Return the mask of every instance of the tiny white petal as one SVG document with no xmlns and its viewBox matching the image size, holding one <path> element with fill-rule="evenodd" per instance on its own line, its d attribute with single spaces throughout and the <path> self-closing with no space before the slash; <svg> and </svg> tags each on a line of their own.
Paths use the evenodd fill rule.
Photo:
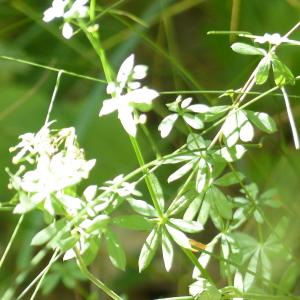
<svg viewBox="0 0 300 300">
<path fill-rule="evenodd" d="M 181 108 L 183 108 L 183 109 L 189 106 L 192 101 L 192 97 L 187 97 L 189 98 L 184 99 L 181 104 Z"/>
<path fill-rule="evenodd" d="M 125 59 L 120 68 L 117 75 L 117 82 L 127 82 L 128 78 L 132 72 L 133 71 L 134 63 L 134 54 L 131 54 L 130 56 Z"/>
<path fill-rule="evenodd" d="M 133 70 L 133 75 L 131 76 L 135 79 L 139 80 L 143 79 L 147 76 L 147 72 L 148 68 L 146 65 L 136 65 Z"/>
<path fill-rule="evenodd" d="M 134 137 L 136 136 L 137 129 L 133 114 L 133 110 L 131 107 L 127 106 L 124 105 L 120 110 L 119 108 L 119 112 L 118 116 L 126 132 L 130 135 Z"/>
<path fill-rule="evenodd" d="M 103 101 L 103 105 L 100 111 L 99 116 L 101 116 L 109 114 L 117 110 L 119 105 L 119 102 L 117 98 L 112 98 L 114 99 L 108 99 Z"/>
<path fill-rule="evenodd" d="M 62 31 L 62 34 L 64 38 L 69 39 L 71 38 L 73 34 L 73 30 L 72 26 L 68 23 L 66 23 L 68 22 L 64 23 Z"/>
</svg>

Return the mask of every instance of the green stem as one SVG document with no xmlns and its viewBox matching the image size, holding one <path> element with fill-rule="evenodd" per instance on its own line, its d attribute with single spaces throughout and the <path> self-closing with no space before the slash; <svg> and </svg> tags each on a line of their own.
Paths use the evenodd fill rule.
<svg viewBox="0 0 300 300">
<path fill-rule="evenodd" d="M 191 250 L 186 249 L 182 247 L 181 248 L 184 253 L 190 260 L 193 264 L 195 266 L 198 268 L 204 278 L 205 277 L 212 285 L 216 286 L 216 283 L 215 285 L 214 281 L 205 268 L 203 268 L 201 264 L 199 262 L 196 257 L 191 251 Z"/>
<path fill-rule="evenodd" d="M 153 203 L 160 217 L 163 217 L 163 213 L 161 209 L 157 200 L 155 192 L 151 181 L 148 175 L 149 171 L 148 168 L 145 168 L 144 171 L 143 171 L 146 176 L 145 177 L 145 181 L 149 192 Z M 145 164 L 140 148 L 136 139 L 135 137 L 129 136 L 132 145 L 138 161 L 141 168 L 142 167 L 145 165 Z"/>
<path fill-rule="evenodd" d="M 34 291 L 30 299 L 30 300 L 34 300 L 41 286 L 41 285 L 44 280 L 46 275 L 50 269 L 51 267 L 54 263 L 59 255 L 57 255 L 59 251 L 60 250 L 56 249 L 48 264 L 44 270 L 44 271 Z"/>
<path fill-rule="evenodd" d="M 291 108 L 288 95 L 284 87 L 281 88 L 281 89 L 285 102 L 287 113 L 291 128 L 293 138 L 295 147 L 298 150 L 300 147 L 299 139 L 297 129 L 295 123 L 295 122 Z"/>
<path fill-rule="evenodd" d="M 60 82 L 60 79 L 63 72 L 64 71 L 60 70 L 57 75 L 56 83 L 53 91 L 50 103 L 47 114 L 45 122 L 45 126 L 49 121 L 50 117 L 50 114 L 52 110 L 54 102 L 56 97 Z"/>
<path fill-rule="evenodd" d="M 74 248 L 76 255 L 77 261 L 80 269 L 83 274 L 100 289 L 113 299 L 116 300 L 122 300 L 122 298 L 109 288 L 101 281 L 92 274 L 87 268 L 84 262 L 83 261 L 78 249 Z"/>
<path fill-rule="evenodd" d="M 24 215 L 20 215 L 22 216 L 20 217 L 17 224 L 11 237 L 3 254 L 0 261 L 0 270 L 9 252 L 17 234 L 21 226 L 24 219 Z"/>
<path fill-rule="evenodd" d="M 20 274 L 17 278 L 16 281 L 17 285 L 20 285 L 24 281 L 26 276 L 28 273 L 28 272 L 32 267 L 33 266 L 38 264 L 44 257 L 47 253 L 47 251 L 43 250 L 37 254 L 32 260 L 29 267 L 27 268 L 25 272 Z M 48 264 L 32 281 L 22 292 L 16 299 L 19 300 L 23 298 L 40 278 L 42 277 L 45 272 L 47 272 Z M 55 257 L 55 261 L 54 262 L 58 259 L 59 259 L 60 255 L 59 255 Z"/>
</svg>

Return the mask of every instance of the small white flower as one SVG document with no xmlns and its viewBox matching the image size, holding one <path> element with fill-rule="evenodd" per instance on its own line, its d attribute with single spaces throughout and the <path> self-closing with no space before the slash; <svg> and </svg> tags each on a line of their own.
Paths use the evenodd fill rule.
<svg viewBox="0 0 300 300">
<path fill-rule="evenodd" d="M 143 79 L 146 75 L 147 71 L 147 67 L 143 65 L 138 65 L 134 66 L 134 55 L 132 54 L 127 58 L 125 59 L 120 68 L 117 75 L 116 82 L 109 83 L 107 87 L 107 93 L 112 95 L 112 98 L 103 101 L 103 105 L 98 116 L 106 115 L 118 110 L 118 117 L 120 120 L 122 125 L 128 134 L 132 136 L 136 136 L 137 130 L 136 126 L 139 122 L 139 118 L 135 116 L 136 109 L 145 112 L 151 110 L 152 101 L 159 96 L 157 91 L 146 87 L 142 87 L 140 82 L 132 80 Z"/>
<path fill-rule="evenodd" d="M 64 38 L 69 39 L 73 36 L 73 29 L 70 23 L 70 19 L 79 18 L 83 18 L 87 17 L 88 13 L 88 5 L 87 7 L 88 0 L 77 0 L 71 4 L 72 1 L 68 0 L 53 0 L 51 7 L 44 11 L 43 22 L 49 22 L 57 18 L 64 18 L 64 24 L 62 30 L 62 34 Z"/>
<path fill-rule="evenodd" d="M 71 38 L 73 34 L 73 30 L 72 26 L 68 23 L 66 23 L 68 22 L 64 23 L 62 31 L 62 34 L 64 38 L 69 39 Z"/>
<path fill-rule="evenodd" d="M 58 18 L 63 17 L 65 8 L 68 3 L 68 0 L 54 0 L 51 7 L 47 9 L 44 13 L 43 21 L 45 22 L 49 22 L 56 18 Z"/>
</svg>

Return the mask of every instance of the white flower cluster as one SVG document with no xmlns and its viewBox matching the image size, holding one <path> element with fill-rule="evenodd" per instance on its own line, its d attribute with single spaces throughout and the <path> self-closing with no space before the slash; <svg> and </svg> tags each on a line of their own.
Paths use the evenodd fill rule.
<svg viewBox="0 0 300 300">
<path fill-rule="evenodd" d="M 66 194 L 64 190 L 77 184 L 83 179 L 87 178 L 96 161 L 94 160 L 85 160 L 83 150 L 78 147 L 76 134 L 74 128 L 65 128 L 58 131 L 49 130 L 50 123 L 46 125 L 36 134 L 28 133 L 20 136 L 21 142 L 16 146 L 9 150 L 14 151 L 19 150 L 13 159 L 13 163 L 18 164 L 25 161 L 25 163 L 16 174 L 10 174 L 10 188 L 13 188 L 26 197 L 19 197 L 19 203 L 15 209 L 15 213 L 23 213 L 39 205 L 43 205 L 46 210 L 53 216 L 55 213 L 55 207 L 54 203 L 58 203 L 64 207 L 69 213 L 73 214 L 75 209 L 80 209 L 80 203 L 73 197 Z"/>
<path fill-rule="evenodd" d="M 88 8 L 87 6 L 88 0 L 75 0 L 74 2 L 69 0 L 53 0 L 51 7 L 44 11 L 43 22 L 49 22 L 57 18 L 64 18 L 64 24 L 62 30 L 62 34 L 66 39 L 70 39 L 73 35 L 74 30 L 70 22 L 73 18 L 83 18 L 87 16 L 88 12 Z"/>
<path fill-rule="evenodd" d="M 152 101 L 159 96 L 157 91 L 142 86 L 139 80 L 144 79 L 147 74 L 147 66 L 143 65 L 134 65 L 134 56 L 132 53 L 122 64 L 117 75 L 116 82 L 109 83 L 107 87 L 107 93 L 111 95 L 111 98 L 103 101 L 103 105 L 99 114 L 101 116 L 109 114 L 115 111 L 118 111 L 118 117 L 127 133 L 132 136 L 136 136 L 137 130 L 136 124 L 146 121 L 136 117 L 136 110 L 139 110 L 143 112 L 149 111 L 152 105 Z"/>
</svg>

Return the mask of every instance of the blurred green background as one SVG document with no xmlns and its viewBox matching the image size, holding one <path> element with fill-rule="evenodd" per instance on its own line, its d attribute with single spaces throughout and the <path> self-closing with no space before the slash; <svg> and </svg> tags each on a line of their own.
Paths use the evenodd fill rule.
<svg viewBox="0 0 300 300">
<path fill-rule="evenodd" d="M 236 37 L 207 35 L 208 30 L 241 30 L 260 35 L 266 32 L 284 34 L 300 20 L 300 0 L 144 0 L 110 1 L 97 1 L 104 8 L 116 3 L 115 9 L 127 12 L 137 17 L 139 22 L 124 14 L 105 13 L 99 20 L 102 41 L 110 61 L 116 70 L 122 61 L 131 53 L 135 53 L 137 62 L 149 66 L 147 85 L 161 91 L 188 90 L 215 90 L 238 89 L 246 81 L 256 63 L 255 58 L 235 54 L 229 47 Z M 72 126 L 76 128 L 81 146 L 85 149 L 87 158 L 97 158 L 97 164 L 88 181 L 99 184 L 117 175 L 134 169 L 138 165 L 127 137 L 114 114 L 100 119 L 98 113 L 102 102 L 106 97 L 104 84 L 63 74 L 52 116 L 58 128 Z M 102 79 L 104 78 L 99 61 L 84 36 L 80 33 L 67 42 L 61 35 L 61 22 L 57 21 L 46 24 L 42 20 L 43 11 L 50 6 L 51 1 L 36 1 L 24 0 L 0 1 L 0 55 L 17 58 Z M 37 131 L 44 122 L 56 77 L 56 72 L 0 57 L 0 201 L 8 201 L 13 194 L 7 189 L 8 177 L 4 170 L 10 163 L 9 147 L 16 144 L 18 136 L 23 133 Z M 279 128 L 277 133 L 263 140 L 264 147 L 249 152 L 237 166 L 248 175 L 249 181 L 255 181 L 261 189 L 272 187 L 278 188 L 281 200 L 299 214 L 300 188 L 300 152 L 294 150 L 284 105 L 282 97 L 268 96 L 254 106 L 253 110 L 269 112 L 276 120 Z M 159 255 L 145 273 L 138 275 L 137 258 L 145 234 L 121 232 L 128 254 L 128 270 L 124 273 L 112 269 L 105 253 L 101 253 L 92 268 L 93 272 L 117 291 L 126 293 L 131 300 L 149 300 L 159 296 L 171 296 L 185 294 L 190 283 L 190 265 L 181 254 L 177 254 L 175 269 L 169 274 L 164 273 Z M 25 223 L 0 273 L 0 296 L 12 284 L 17 273 L 27 266 L 36 250 L 29 246 L 31 238 L 42 225 L 41 215 L 32 213 L 26 217 Z M 90 292 L 90 299 L 105 299 L 93 292 L 93 287 L 83 281 L 76 282 L 76 267 L 70 263 L 64 266 L 57 265 L 51 282 L 59 282 L 56 290 L 47 295 L 40 295 L 37 299 L 81 299 Z M 162 117 L 167 113 L 164 104 L 173 100 L 176 96 L 164 95 L 157 101 L 154 112 L 150 113 L 148 122 L 152 134 L 163 153 L 168 153 L 184 142 L 184 135 L 179 131 L 174 133 L 165 141 L 160 140 L 157 127 Z M 7 212 L 0 212 L 0 254 L 4 249 L 18 219 Z M 278 54 L 296 75 L 300 74 L 299 47 L 282 47 Z M 299 84 L 288 88 L 289 93 L 296 96 L 291 101 L 297 124 L 300 131 L 300 102 Z M 216 94 L 194 95 L 195 101 L 212 104 L 225 103 Z M 141 134 L 139 138 L 144 146 L 146 160 L 150 160 L 154 157 Z M 27 278 L 27 285 L 47 262 L 46 258 Z M 294 219 L 290 235 L 297 231 L 298 221 Z M 167 196 L 172 195 L 174 186 L 165 186 Z M 291 38 L 300 40 L 300 32 L 296 31 Z M 292 247 L 299 248 L 299 242 L 294 238 Z M 272 86 L 271 80 L 262 88 L 266 89 Z M 209 234 L 201 237 L 206 243 L 209 239 Z M 165 170 L 160 173 L 162 178 L 169 173 Z M 280 217 L 277 212 L 273 219 Z M 45 284 L 44 293 L 48 292 Z"/>
</svg>

